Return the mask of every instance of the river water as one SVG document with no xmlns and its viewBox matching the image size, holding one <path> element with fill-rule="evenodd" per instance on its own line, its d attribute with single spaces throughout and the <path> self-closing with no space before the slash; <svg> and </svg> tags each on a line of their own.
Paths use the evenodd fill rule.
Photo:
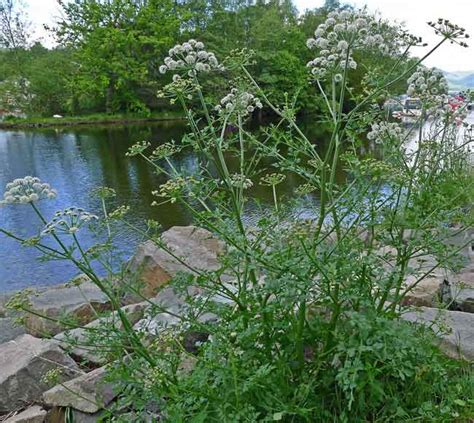
<svg viewBox="0 0 474 423">
<path fill-rule="evenodd" d="M 142 225 L 145 219 L 156 219 L 165 229 L 175 225 L 185 225 L 191 222 L 189 214 L 175 203 L 151 208 L 152 197 L 150 192 L 164 182 L 141 158 L 128 158 L 125 154 L 130 146 L 140 140 L 148 140 L 155 146 L 171 140 L 179 140 L 186 129 L 183 122 L 163 122 L 159 124 L 121 127 L 116 126 L 12 131 L 0 131 L 0 196 L 3 196 L 4 186 L 11 180 L 29 175 L 36 176 L 57 190 L 59 196 L 53 201 L 43 201 L 39 203 L 41 210 L 48 219 L 58 210 L 71 206 L 81 207 L 96 214 L 101 214 L 100 200 L 90 193 L 97 187 L 106 186 L 114 189 L 118 195 L 111 201 L 110 209 L 123 204 L 132 207 L 127 219 L 137 225 Z M 69 263 L 57 261 L 52 262 L 38 261 L 38 255 L 34 249 L 22 246 L 0 233 L 0 292 L 16 290 L 26 287 L 51 285 L 65 282 L 78 273 Z M 26 238 L 36 236 L 43 227 L 29 205 L 18 205 L 0 208 L 0 226 Z M 141 239 L 135 232 L 123 229 L 116 241 L 117 253 L 128 259 Z M 192 174 L 198 170 L 198 158 L 192 153 L 182 152 L 173 158 L 173 165 L 181 172 Z M 255 184 L 250 193 L 263 204 L 271 205 L 272 197 L 268 188 Z M 299 181 L 288 178 L 279 188 L 279 193 L 287 196 L 292 194 Z M 81 239 L 87 247 L 95 241 L 94 234 L 81 230 Z M 312 140 L 319 142 L 323 137 L 311 123 L 307 128 Z M 252 220 L 254 212 L 250 206 L 247 218 Z M 305 210 L 298 210 L 299 215 L 304 214 Z M 312 197 L 307 201 L 318 201 Z"/>
</svg>

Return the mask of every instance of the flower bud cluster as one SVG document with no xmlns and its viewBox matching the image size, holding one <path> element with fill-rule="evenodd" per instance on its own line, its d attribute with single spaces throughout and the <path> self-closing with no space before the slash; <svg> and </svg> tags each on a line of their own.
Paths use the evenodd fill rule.
<svg viewBox="0 0 474 423">
<path fill-rule="evenodd" d="M 125 155 L 128 157 L 132 157 L 143 154 L 145 150 L 149 148 L 151 144 L 147 141 L 142 141 L 135 144 L 131 147 L 129 149 L 126 153 Z"/>
<path fill-rule="evenodd" d="M 253 94 L 246 92 L 239 92 L 239 89 L 233 88 L 230 93 L 221 99 L 220 104 L 215 107 L 215 110 L 220 114 L 225 115 L 234 114 L 232 113 L 238 114 L 243 117 L 253 113 L 256 108 L 261 109 L 263 106 L 259 98 L 255 97 Z"/>
<path fill-rule="evenodd" d="M 439 18 L 436 22 L 428 22 L 428 25 L 432 27 L 435 31 L 435 34 L 444 36 L 452 42 L 450 43 L 456 43 L 463 47 L 468 47 L 467 43 L 459 40 L 469 39 L 469 35 L 467 34 L 465 29 L 457 25 L 452 23 L 446 19 Z"/>
<path fill-rule="evenodd" d="M 182 70 L 187 71 L 188 75 L 192 77 L 201 72 L 210 72 L 212 69 L 223 70 L 224 68 L 218 61 L 214 54 L 206 51 L 203 43 L 190 38 L 190 40 L 182 44 L 178 44 L 169 50 L 169 56 L 164 59 L 164 64 L 159 67 L 160 73 L 164 74 L 169 71 Z"/>
<path fill-rule="evenodd" d="M 320 53 L 318 57 L 307 63 L 307 67 L 311 69 L 311 74 L 317 79 L 321 79 L 329 75 L 340 74 L 341 70 L 348 69 L 357 69 L 357 64 L 352 55 L 354 50 L 362 48 L 371 48 L 375 47 L 383 53 L 388 53 L 390 50 L 379 31 L 379 23 L 363 12 L 335 11 L 330 13 L 324 23 L 318 26 L 314 33 L 314 38 L 307 39 L 307 47 L 310 49 L 318 49 Z"/>
<path fill-rule="evenodd" d="M 54 234 L 67 234 L 72 235 L 76 233 L 83 225 L 99 219 L 96 215 L 90 213 L 81 208 L 70 207 L 60 211 L 56 212 L 53 218 L 45 227 L 41 234 L 43 236 Z"/>
<path fill-rule="evenodd" d="M 16 179 L 6 185 L 6 190 L 4 194 L 4 199 L 0 202 L 0 206 L 10 204 L 23 204 L 32 203 L 44 199 L 52 199 L 56 198 L 57 194 L 56 190 L 52 189 L 49 184 L 40 182 L 42 181 L 38 177 L 27 176 L 20 179 Z"/>
<path fill-rule="evenodd" d="M 248 189 L 252 187 L 253 183 L 246 175 L 234 173 L 234 174 L 230 175 L 230 182 L 233 187 L 244 189 Z"/>
<path fill-rule="evenodd" d="M 287 177 L 283 174 L 276 173 L 272 173 L 262 177 L 260 181 L 260 184 L 264 186 L 275 186 L 283 182 L 286 178 Z"/>
<path fill-rule="evenodd" d="M 371 124 L 371 131 L 368 132 L 367 137 L 368 140 L 373 141 L 378 144 L 382 144 L 382 143 L 395 140 L 399 140 L 403 133 L 403 129 L 396 123 L 391 123 L 382 121 L 382 122 Z"/>
<path fill-rule="evenodd" d="M 150 156 L 150 159 L 154 160 L 158 160 L 169 157 L 173 155 L 181 150 L 182 149 L 173 142 L 166 142 L 155 149 Z"/>
<path fill-rule="evenodd" d="M 158 91 L 157 96 L 160 98 L 171 98 L 171 104 L 175 104 L 175 99 L 176 97 L 189 100 L 192 100 L 194 94 L 200 86 L 193 80 L 188 78 L 184 78 L 177 74 L 174 74 L 171 83 L 166 85 L 162 90 Z"/>
<path fill-rule="evenodd" d="M 448 90 L 448 85 L 446 79 L 440 70 L 433 68 L 427 68 L 423 66 L 419 66 L 417 69 L 407 80 L 408 86 L 407 95 L 414 97 L 418 97 L 422 99 L 446 94 Z"/>
<path fill-rule="evenodd" d="M 178 176 L 177 178 L 170 179 L 160 186 L 159 190 L 152 191 L 152 196 L 166 198 L 172 203 L 175 203 L 184 193 L 185 188 L 190 187 L 188 185 L 196 182 L 195 178 L 191 177 L 186 177 Z M 160 203 L 153 201 L 151 205 L 156 207 Z"/>
</svg>

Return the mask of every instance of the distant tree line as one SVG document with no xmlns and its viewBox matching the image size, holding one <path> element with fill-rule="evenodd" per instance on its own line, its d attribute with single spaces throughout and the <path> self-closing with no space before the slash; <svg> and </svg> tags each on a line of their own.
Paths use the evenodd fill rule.
<svg viewBox="0 0 474 423">
<path fill-rule="evenodd" d="M 160 74 L 158 69 L 169 48 L 175 44 L 191 38 L 199 39 L 221 59 L 238 49 L 247 48 L 255 51 L 255 60 L 250 69 L 255 78 L 277 103 L 298 93 L 300 88 L 307 83 L 308 74 L 306 64 L 314 54 L 305 47 L 306 40 L 325 19 L 329 10 L 341 7 L 338 1 L 328 0 L 324 7 L 306 11 L 300 15 L 291 0 L 76 0 L 72 2 L 58 1 L 63 10 L 62 17 L 50 30 L 57 42 L 57 46 L 49 50 L 38 43 L 31 43 L 27 16 L 18 0 L 0 0 L 0 108 L 6 110 L 19 110 L 31 116 L 50 116 L 57 113 L 75 115 L 100 112 L 113 113 L 139 113 L 144 115 L 171 107 L 164 99 L 158 99 L 155 92 L 169 80 L 169 76 Z M 322 100 L 314 89 L 313 94 L 298 95 L 297 102 L 300 110 L 317 109 Z M 356 69 L 351 76 L 354 100 L 363 90 L 364 78 L 371 69 Z M 390 59 L 373 57 L 372 65 L 391 67 Z M 222 80 L 212 77 L 217 91 Z M 392 89 L 401 92 L 406 88 L 399 86 Z"/>
</svg>

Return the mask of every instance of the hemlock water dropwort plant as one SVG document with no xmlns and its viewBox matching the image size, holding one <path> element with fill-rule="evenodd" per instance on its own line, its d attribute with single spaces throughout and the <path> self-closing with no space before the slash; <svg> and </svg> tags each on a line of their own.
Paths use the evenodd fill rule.
<svg viewBox="0 0 474 423">
<path fill-rule="evenodd" d="M 361 11 L 333 11 L 307 43 L 316 56 L 308 65 L 309 89 L 319 89 L 327 110 L 329 139 L 323 151 L 299 125 L 291 98 L 277 105 L 252 75 L 252 62 L 247 51 L 232 56 L 244 58 L 228 67 L 223 92 L 208 94 L 203 83 L 211 70 L 223 70 L 213 55 L 196 39 L 172 48 L 160 71 L 173 74 L 173 82 L 163 89 L 164 95 L 184 108 L 190 130 L 179 144 L 166 144 L 153 151 L 146 140 L 131 148 L 128 155 L 142 158 L 165 179 L 152 193 L 155 198 L 181 205 L 196 225 L 213 233 L 204 241 L 210 245 L 221 243 L 226 246 L 207 269 L 186 261 L 187 270 L 173 278 L 170 287 L 180 299 L 179 307 L 169 307 L 143 296 L 126 272 L 99 279 L 88 261 L 101 255 L 81 249 L 75 232 L 67 222 L 65 236 L 71 238 L 76 249 L 59 247 L 55 256 L 67 258 L 106 292 L 120 318 L 121 330 L 114 325 L 99 327 L 91 334 L 89 346 L 110 360 L 109 378 L 122 390 L 107 412 L 118 422 L 124 408 L 139 419 L 152 407 L 159 410 L 164 421 L 248 422 L 271 421 L 300 422 L 326 422 L 451 421 L 470 416 L 472 386 L 465 376 L 463 364 L 446 359 L 434 345 L 430 331 L 400 321 L 407 295 L 435 270 L 458 270 L 461 247 L 449 243 L 450 238 L 472 227 L 469 169 L 467 156 L 472 137 L 460 132 L 454 114 L 445 114 L 435 130 L 425 131 L 430 108 L 442 98 L 444 81 L 437 73 L 420 68 L 421 60 L 407 60 L 407 50 L 421 42 Z M 402 80 L 416 92 L 426 85 L 423 110 L 412 130 L 388 120 L 379 103 L 393 84 Z M 365 69 L 364 53 L 369 51 L 391 56 L 400 65 L 381 75 L 377 66 L 367 70 L 375 75 L 372 90 L 350 107 L 350 71 Z M 161 323 L 167 314 L 178 324 L 168 331 L 158 324 L 147 334 L 146 326 L 134 327 L 119 310 L 126 293 L 148 302 L 147 318 Z M 122 224 L 134 230 L 182 264 L 187 259 L 166 245 L 156 222 L 147 222 L 146 229 L 135 227 L 119 212 Z M 168 158 L 183 148 L 194 151 L 197 164 L 193 177 L 179 173 Z M 251 132 L 246 122 L 255 108 L 271 109 L 277 120 L 259 132 Z M 271 186 L 274 206 L 269 208 L 252 200 L 252 190 Z M 463 32 L 442 22 L 440 45 L 464 38 Z M 296 196 L 283 197 L 281 186 L 287 180 L 296 181 Z M 246 218 L 256 210 L 262 211 L 255 220 Z M 97 224 L 95 217 L 84 215 L 87 223 Z M 54 239 L 59 228 L 53 224 L 51 234 Z M 375 148 L 360 152 L 367 143 Z M 75 220 L 85 212 L 73 211 Z M 45 250 L 40 240 L 34 247 Z M 215 98 L 222 99 L 216 110 Z"/>
</svg>

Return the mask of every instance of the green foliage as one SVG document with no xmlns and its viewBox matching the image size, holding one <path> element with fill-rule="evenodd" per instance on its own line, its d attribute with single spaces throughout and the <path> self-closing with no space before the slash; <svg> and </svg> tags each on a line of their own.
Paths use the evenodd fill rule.
<svg viewBox="0 0 474 423">
<path fill-rule="evenodd" d="M 165 143 L 151 152 L 148 141 L 138 142 L 127 154 L 143 158 L 164 181 L 152 193 L 156 201 L 180 204 L 192 215 L 195 225 L 209 230 L 227 247 L 212 269 L 189 263 L 160 236 L 157 223 L 149 220 L 146 231 L 126 221 L 126 207 L 107 213 L 109 190 L 101 188 L 102 218 L 76 208 L 65 209 L 48 222 L 36 202 L 57 192 L 34 178 L 28 177 L 8 185 L 1 205 L 30 205 L 46 228 L 31 241 L 0 228 L 1 233 L 40 251 L 45 258 L 70 261 L 106 294 L 115 312 L 91 331 L 86 344 L 112 364 L 108 377 L 121 393 L 109 410 L 111 421 L 143 421 L 156 409 L 165 421 L 176 422 L 348 422 L 468 421 L 474 411 L 472 370 L 462 361 L 451 361 L 440 352 L 429 329 L 402 321 L 407 295 L 435 269 L 459 269 L 462 246 L 450 244 L 450 238 L 472 228 L 471 204 L 473 187 L 469 145 L 474 141 L 470 131 L 460 132 L 463 110 L 445 109 L 446 96 L 425 90 L 419 118 L 411 129 L 389 121 L 379 102 L 392 85 L 409 77 L 420 63 L 407 61 L 405 51 L 390 41 L 404 42 L 405 37 L 363 12 L 329 13 L 325 27 L 342 27 L 322 43 L 340 54 L 334 61 L 320 48 L 316 54 L 328 56 L 326 63 L 313 62 L 306 77 L 294 51 L 286 46 L 270 57 L 275 41 L 272 28 L 292 45 L 305 40 L 287 24 L 294 19 L 294 10 L 285 2 L 230 9 L 236 20 L 244 10 L 262 18 L 262 31 L 255 24 L 246 27 L 262 53 L 232 50 L 225 60 L 227 81 L 218 74 L 223 68 L 196 40 L 176 45 L 164 61 L 165 76 L 173 72 L 172 82 L 163 87 L 161 95 L 184 108 L 190 131 L 179 143 Z M 114 272 L 113 235 L 118 221 L 135 230 L 182 265 L 188 272 L 174 276 L 169 288 L 152 301 L 142 295 L 140 273 Z M 285 90 L 302 88 L 307 77 L 319 89 L 330 135 L 325 149 L 319 149 L 295 119 L 300 105 Z M 358 67 L 366 52 L 382 46 L 381 59 L 388 55 L 399 64 L 389 73 L 369 60 L 370 82 L 358 92 Z M 191 1 L 187 31 L 205 32 L 213 21 L 211 3 Z M 155 329 L 133 325 L 121 306 L 130 294 L 148 303 L 147 315 Z M 263 104 L 276 115 L 276 122 L 260 131 L 249 131 L 250 115 Z M 172 156 L 185 149 L 194 151 L 197 163 L 192 174 L 182 174 L 173 164 Z M 105 232 L 107 241 L 86 250 L 81 246 L 80 233 L 86 227 Z M 264 208 L 252 202 L 252 189 L 258 182 L 272 190 L 273 204 Z M 110 67 L 121 82 L 111 99 L 126 99 L 126 87 L 133 79 L 123 73 L 110 55 Z M 284 199 L 278 192 L 284 179 L 301 181 L 294 197 Z M 442 42 L 458 42 L 465 34 L 454 25 L 442 33 Z M 126 7 L 119 1 L 106 3 L 87 2 L 92 16 L 102 7 Z M 250 226 L 244 219 L 251 205 L 262 213 Z M 122 45 L 114 28 L 106 26 L 99 31 Z M 174 292 L 180 298 L 170 305 L 159 296 Z M 28 313 L 28 304 L 19 297 L 11 304 Z M 348 177 L 338 181 L 335 173 L 343 165 Z M 196 59 L 178 62 L 177 58 L 192 51 Z M 107 270 L 107 278 L 98 277 L 95 265 Z M 71 13 L 81 12 L 80 3 L 72 3 Z M 347 21 L 361 26 L 365 31 L 353 31 Z M 311 13 L 307 22 L 320 19 Z M 317 48 L 321 39 L 308 42 Z M 293 212 L 300 209 L 309 220 Z"/>
<path fill-rule="evenodd" d="M 0 66 L 0 92 L 4 108 L 14 111 L 21 111 L 30 116 L 50 116 L 54 114 L 126 113 L 149 114 L 150 110 L 170 109 L 170 105 L 156 99 L 158 72 L 157 58 L 162 57 L 169 48 L 186 37 L 202 40 L 221 58 L 241 47 L 256 51 L 251 74 L 277 105 L 296 98 L 296 110 L 302 113 L 322 111 L 323 100 L 317 91 L 303 89 L 307 82 L 306 62 L 312 59 L 310 52 L 301 47 L 330 9 L 337 7 L 337 2 L 329 2 L 324 8 L 308 11 L 300 18 L 294 5 L 289 1 L 274 1 L 266 2 L 189 0 L 181 2 L 153 0 L 145 1 L 116 0 L 104 2 L 95 0 L 82 0 L 73 2 L 59 2 L 64 12 L 57 25 L 50 29 L 60 45 L 52 50 L 43 49 L 38 45 L 29 46 L 27 42 L 19 39 L 15 46 L 8 44 L 9 50 L 0 52 L 3 60 Z M 362 85 L 366 72 L 375 68 L 384 71 L 393 66 L 393 60 L 363 52 L 366 67 L 359 69 L 350 76 L 354 96 L 362 94 Z M 217 77 L 209 81 L 217 90 L 224 89 L 225 79 Z M 16 17 L 19 25 L 28 19 L 19 8 Z M 403 92 L 406 87 L 401 82 L 388 92 Z"/>
</svg>

